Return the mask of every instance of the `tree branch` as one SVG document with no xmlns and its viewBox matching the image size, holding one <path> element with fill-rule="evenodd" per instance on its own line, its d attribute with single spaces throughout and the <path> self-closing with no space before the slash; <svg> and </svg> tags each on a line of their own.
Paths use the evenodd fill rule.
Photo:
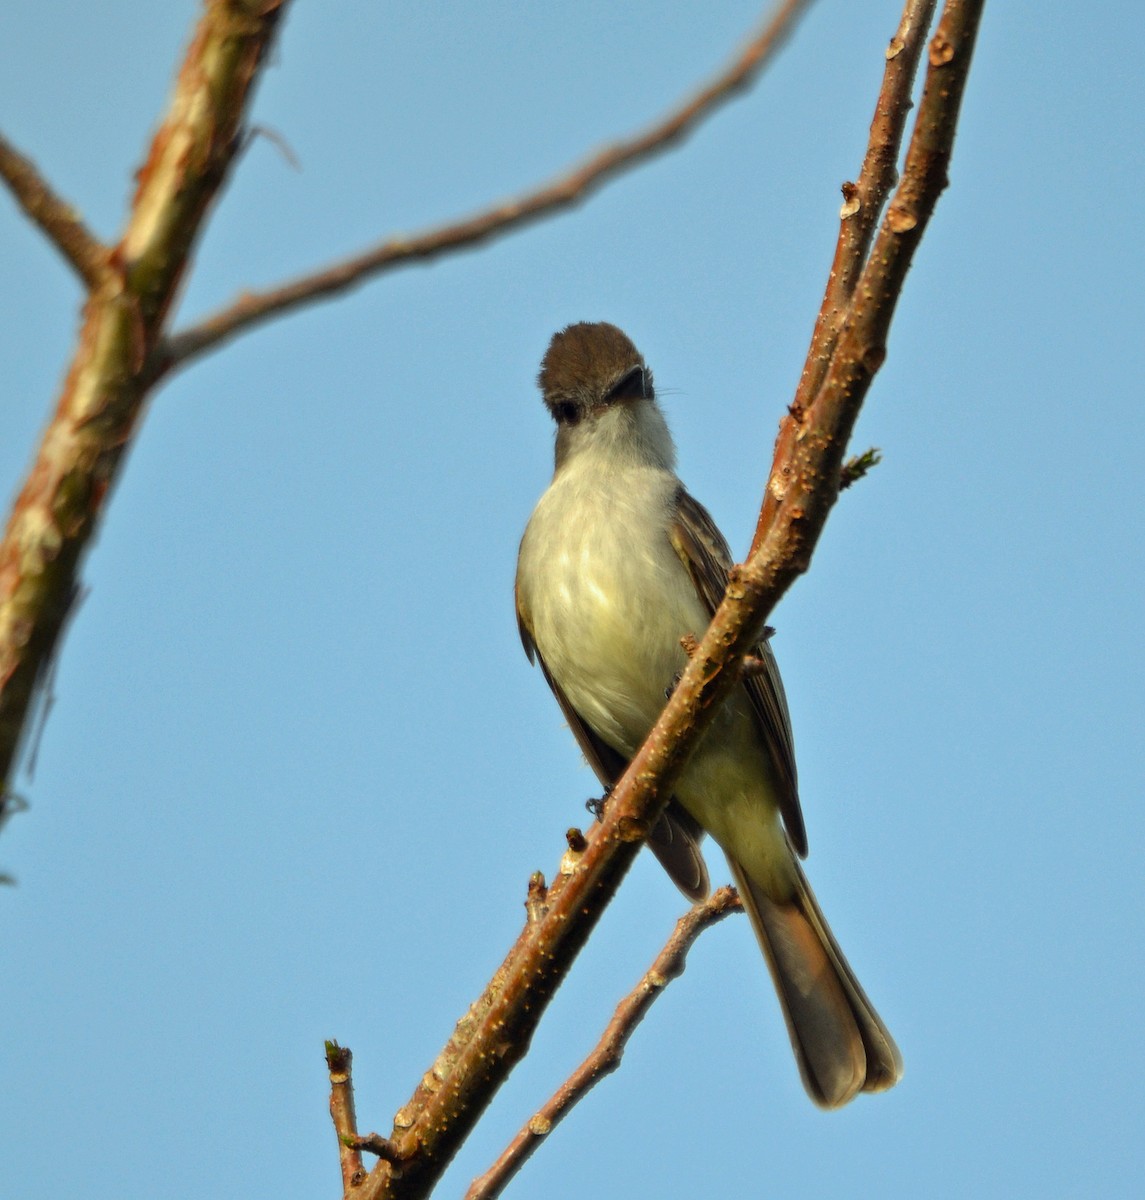
<svg viewBox="0 0 1145 1200">
<path fill-rule="evenodd" d="M 264 321 L 314 301 L 339 294 L 380 273 L 502 236 L 521 226 L 580 203 L 608 180 L 686 137 L 693 128 L 736 93 L 748 87 L 790 33 L 811 0 L 783 0 L 761 30 L 719 76 L 646 131 L 600 152 L 541 188 L 451 224 L 408 237 L 395 237 L 341 262 L 261 292 L 247 292 L 232 303 L 185 330 L 174 333 L 165 346 L 161 370 L 177 367 Z"/>
<path fill-rule="evenodd" d="M 465 1195 L 465 1200 L 495 1200 L 551 1131 L 598 1082 L 619 1067 L 627 1041 L 668 983 L 683 973 L 688 952 L 701 932 L 733 912 L 742 910 L 734 888 L 724 887 L 679 919 L 671 936 L 633 990 L 621 1001 L 597 1045 L 555 1093 L 522 1128 L 486 1173 L 474 1180 Z"/>
<path fill-rule="evenodd" d="M 352 1052 L 334 1041 L 327 1041 L 325 1049 L 331 1087 L 329 1107 L 339 1147 L 339 1155 L 344 1195 L 361 1182 L 365 1175 L 360 1148 L 355 1144 L 358 1138 L 352 1078 Z"/>
<path fill-rule="evenodd" d="M 929 48 L 927 75 L 900 182 L 853 290 L 818 392 L 807 410 L 795 403 L 781 426 L 774 463 L 752 548 L 752 561 L 768 556 L 767 546 L 788 545 L 787 561 L 780 566 L 782 573 L 805 571 L 826 514 L 837 494 L 846 443 L 870 383 L 886 355 L 886 338 L 908 268 L 940 194 L 945 187 L 957 120 L 984 0 L 948 0 Z M 812 463 L 827 475 L 813 488 L 803 474 Z M 879 136 L 877 119 L 871 133 L 873 143 Z M 784 449 L 788 462 L 778 461 Z"/>
<path fill-rule="evenodd" d="M 286 0 L 204 0 L 204 11 L 185 58 L 168 111 L 142 168 L 127 227 L 87 301 L 79 343 L 54 414 L 0 543 L 0 790 L 10 777 L 38 678 L 54 647 L 74 595 L 79 561 L 92 535 L 155 377 L 153 354 L 193 245 L 239 147 L 241 119 Z"/>
<path fill-rule="evenodd" d="M 56 194 L 32 160 L 19 153 L 4 136 L 0 133 L 0 174 L 28 218 L 39 227 L 76 273 L 89 291 L 95 288 L 103 277 L 110 250 L 86 228 L 76 209 Z"/>
<path fill-rule="evenodd" d="M 766 616 L 808 562 L 835 499 L 846 444 L 866 391 L 885 354 L 885 341 L 908 266 L 943 185 L 983 0 L 947 0 L 930 52 L 927 79 L 901 182 L 855 289 L 855 301 L 817 396 L 797 420 L 798 430 L 776 465 L 767 493 L 781 480 L 775 511 L 747 562 L 732 571 L 727 593 L 658 722 L 610 796 L 601 823 L 590 830 L 583 853 L 565 856 L 560 873 L 486 990 L 458 1026 L 442 1054 L 397 1117 L 391 1139 L 402 1151 L 400 1170 L 380 1161 L 359 1191 L 363 1199 L 425 1197 L 511 1069 L 525 1052 L 540 1016 L 671 794 L 672 784 L 723 699 L 739 679 L 739 664 L 756 643 Z"/>
<path fill-rule="evenodd" d="M 797 391 L 789 414 L 781 422 L 770 479 L 752 547 L 754 552 L 773 518 L 782 495 L 783 477 L 776 469 L 791 453 L 799 426 L 799 418 L 815 398 L 826 374 L 881 212 L 897 179 L 897 164 L 911 102 L 911 93 L 926 35 L 933 18 L 937 0 L 906 0 L 900 23 L 887 48 L 884 75 L 870 129 L 868 145 L 857 181 L 843 184 L 844 201 L 834 257 Z"/>
<path fill-rule="evenodd" d="M 811 0 L 785 0 L 762 31 L 724 74 L 649 132 L 598 155 L 590 163 L 538 193 L 419 239 L 394 243 L 232 309 L 184 335 L 166 338 L 162 326 L 209 207 L 221 187 L 238 148 L 241 118 L 268 43 L 287 0 L 204 0 L 204 15 L 185 58 L 171 106 L 140 175 L 127 229 L 120 244 L 105 255 L 86 308 L 79 346 L 58 405 L 0 545 L 0 789 L 13 772 L 36 683 L 57 642 L 74 593 L 79 561 L 94 529 L 148 393 L 167 370 L 239 330 L 317 296 L 339 290 L 388 265 L 434 255 L 469 244 L 576 201 L 608 177 L 685 135 L 704 115 L 753 79 Z M 36 180 L 19 169 L 32 166 L 17 156 L 10 159 L 15 177 Z"/>
</svg>

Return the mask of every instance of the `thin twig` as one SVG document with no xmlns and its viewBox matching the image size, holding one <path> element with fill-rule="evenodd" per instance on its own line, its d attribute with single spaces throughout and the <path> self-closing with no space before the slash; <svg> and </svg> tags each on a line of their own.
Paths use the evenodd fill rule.
<svg viewBox="0 0 1145 1200">
<path fill-rule="evenodd" d="M 478 244 L 583 201 L 607 180 L 686 137 L 699 122 L 738 92 L 748 87 L 793 29 L 796 21 L 812 0 L 783 0 L 758 34 L 720 75 L 644 132 L 600 151 L 586 162 L 536 190 L 451 224 L 415 235 L 388 239 L 364 252 L 264 291 L 243 293 L 237 300 L 192 326 L 171 336 L 165 348 L 162 369 L 171 369 L 219 345 L 256 324 L 310 302 L 340 293 L 379 273 Z"/>
<path fill-rule="evenodd" d="M 43 176 L 33 161 L 20 152 L 0 133 L 0 174 L 28 218 L 38 226 L 74 270 L 89 291 L 96 287 L 106 270 L 109 250 L 86 226 L 75 208 L 58 195 Z"/>
<path fill-rule="evenodd" d="M 850 433 L 873 375 L 885 356 L 885 341 L 909 263 L 943 186 L 983 0 L 948 0 L 931 48 L 929 71 L 902 178 L 855 292 L 858 299 L 814 403 L 801 415 L 799 435 L 776 465 L 784 481 L 783 498 L 760 543 L 745 564 L 732 570 L 727 593 L 658 722 L 610 795 L 602 821 L 588 832 L 586 848 L 548 889 L 545 914 L 528 923 L 486 990 L 459 1025 L 435 1064 L 396 1118 L 392 1139 L 402 1147 L 401 1175 L 379 1162 L 359 1192 L 363 1199 L 425 1197 L 503 1081 L 524 1054 L 540 1016 L 671 794 L 672 783 L 725 697 L 740 680 L 739 664 L 756 643 L 765 617 L 808 563 L 837 494 L 839 472 Z"/>
<path fill-rule="evenodd" d="M 465 1195 L 465 1200 L 495 1200 L 551 1131 L 601 1079 L 618 1068 L 629 1038 L 669 982 L 683 973 L 688 952 L 701 932 L 741 907 L 734 888 L 722 887 L 702 904 L 696 906 L 679 919 L 672 934 L 636 987 L 621 1001 L 597 1045 L 562 1085 L 522 1128 L 486 1173 L 473 1181 Z"/>
<path fill-rule="evenodd" d="M 329 1107 L 337 1139 L 344 1194 L 362 1182 L 365 1173 L 360 1150 L 355 1143 L 357 1136 L 357 1126 L 352 1078 L 352 1054 L 349 1048 L 340 1046 L 336 1041 L 326 1041 L 325 1052 L 331 1087 Z"/>
<path fill-rule="evenodd" d="M 56 409 L 0 543 L 0 789 L 9 781 L 38 683 L 58 638 L 75 591 L 80 559 L 92 537 L 155 378 L 152 366 L 154 351 L 207 212 L 222 185 L 241 141 L 241 119 L 287 0 L 204 0 L 203 12 L 183 62 L 172 100 L 141 170 L 126 229 L 88 299 L 78 345 Z"/>
<path fill-rule="evenodd" d="M 839 490 L 843 491 L 860 480 L 882 461 L 881 451 L 876 447 L 872 447 L 862 453 L 847 459 L 840 470 Z"/>
<path fill-rule="evenodd" d="M 906 0 L 900 23 L 887 48 L 885 69 L 862 166 L 856 182 L 843 185 L 844 201 L 834 257 L 794 401 L 780 425 L 768 487 L 751 549 L 756 551 L 782 497 L 785 476 L 777 469 L 790 455 L 801 417 L 812 403 L 825 377 L 880 215 L 897 179 L 897 163 L 911 103 L 911 93 L 926 35 L 932 20 L 937 0 Z"/>
<path fill-rule="evenodd" d="M 355 1136 L 349 1140 L 349 1144 L 356 1150 L 368 1152 L 391 1163 L 401 1162 L 401 1152 L 399 1147 L 390 1139 L 376 1133 Z"/>
</svg>

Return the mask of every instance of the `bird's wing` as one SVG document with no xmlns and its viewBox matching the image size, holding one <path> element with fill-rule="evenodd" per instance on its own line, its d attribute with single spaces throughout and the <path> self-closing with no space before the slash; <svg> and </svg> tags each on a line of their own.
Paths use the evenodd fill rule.
<svg viewBox="0 0 1145 1200">
<path fill-rule="evenodd" d="M 796 766 L 790 718 L 777 662 L 766 639 L 753 650 L 763 664 L 763 672 L 746 676 L 744 682 L 760 729 L 774 765 L 780 790 L 778 804 L 792 847 L 801 858 L 807 855 L 807 836 L 798 796 Z M 697 593 L 712 615 L 724 597 L 732 562 L 731 552 L 709 513 L 682 486 L 678 492 L 675 519 L 670 528 L 672 546 L 690 573 Z"/>
<path fill-rule="evenodd" d="M 710 889 L 709 878 L 700 848 L 704 829 L 672 798 L 648 837 L 647 844 L 673 881 L 690 900 L 697 902 L 706 898 Z M 516 605 L 519 633 L 529 661 L 538 663 L 585 758 L 602 784 L 610 790 L 628 766 L 628 760 L 598 737 L 580 717 L 550 673 L 534 641 L 518 592 Z"/>
</svg>

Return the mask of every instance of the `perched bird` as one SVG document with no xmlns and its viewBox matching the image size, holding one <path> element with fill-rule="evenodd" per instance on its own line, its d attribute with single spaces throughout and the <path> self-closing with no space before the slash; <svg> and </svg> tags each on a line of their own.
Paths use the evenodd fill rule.
<svg viewBox="0 0 1145 1200">
<path fill-rule="evenodd" d="M 555 334 L 544 357 L 538 382 L 556 426 L 555 475 L 528 522 L 519 551 L 515 591 L 520 634 L 530 660 L 537 660 L 586 758 L 604 785 L 614 784 L 651 729 L 686 661 L 680 637 L 703 634 L 724 593 L 732 558 L 708 512 L 689 495 L 676 475 L 674 444 L 655 397 L 651 372 L 627 335 L 609 323 L 578 323 Z M 675 785 L 673 797 L 648 843 L 686 896 L 698 901 L 709 889 L 699 844 L 706 831 L 723 849 L 772 974 L 804 1084 L 814 1102 L 828 1109 L 842 1106 L 859 1092 L 887 1089 L 902 1075 L 899 1051 L 838 948 L 798 862 L 807 852 L 788 709 L 775 657 L 766 641 L 755 649 L 764 669 L 740 683 L 719 711 Z"/>
</svg>

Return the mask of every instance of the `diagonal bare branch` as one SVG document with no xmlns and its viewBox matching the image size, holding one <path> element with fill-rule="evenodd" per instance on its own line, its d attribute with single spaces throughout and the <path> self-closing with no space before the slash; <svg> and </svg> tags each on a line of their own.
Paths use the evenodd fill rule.
<svg viewBox="0 0 1145 1200">
<path fill-rule="evenodd" d="M 89 291 L 100 283 L 110 251 L 86 226 L 75 209 L 54 191 L 32 160 L 22 154 L 0 133 L 0 174 L 24 212 L 43 232 L 77 274 Z"/>
<path fill-rule="evenodd" d="M 246 292 L 232 303 L 185 330 L 176 332 L 167 342 L 161 369 L 175 368 L 263 322 L 314 301 L 339 294 L 382 272 L 473 246 L 579 203 L 611 178 L 683 139 L 702 121 L 727 100 L 750 85 L 790 33 L 811 0 L 783 0 L 762 28 L 723 72 L 649 129 L 603 150 L 550 183 L 523 196 L 511 199 L 460 221 L 419 234 L 389 239 L 370 249 L 325 268 L 261 292 Z"/>
<path fill-rule="evenodd" d="M 844 201 L 836 252 L 808 357 L 811 366 L 827 363 L 845 312 L 862 269 L 887 198 L 897 182 L 899 153 L 911 104 L 911 92 L 926 34 L 932 22 L 937 0 L 908 0 L 898 29 L 887 47 L 884 77 L 870 131 L 869 142 L 857 181 L 843 185 Z M 804 373 L 796 398 L 796 405 L 810 404 L 822 380 L 822 372 L 813 370 Z"/>
<path fill-rule="evenodd" d="M 183 63 L 172 100 L 142 169 L 126 229 L 88 299 L 77 351 L 30 473 L 16 501 L 0 547 L 0 792 L 9 780 L 38 679 L 53 650 L 76 591 L 78 564 L 91 538 L 154 379 L 153 353 L 196 239 L 239 146 L 242 117 L 286 0 L 204 0 L 203 12 Z"/>
<path fill-rule="evenodd" d="M 945 187 L 957 120 L 984 0 L 948 0 L 929 45 L 927 75 L 900 182 L 890 203 L 851 295 L 822 382 L 808 407 L 793 405 L 780 430 L 773 467 L 752 546 L 751 562 L 767 556 L 767 547 L 787 542 L 786 562 L 775 561 L 782 574 L 805 571 L 827 512 L 837 496 L 847 439 L 871 381 L 885 358 L 887 335 L 909 266 L 940 194 Z M 803 473 L 811 461 L 827 476 L 811 488 Z M 872 141 L 879 135 L 872 126 Z"/>
<path fill-rule="evenodd" d="M 857 181 L 843 184 L 844 197 L 835 253 L 791 412 L 782 420 L 775 450 L 770 484 L 761 512 L 752 549 L 756 550 L 781 498 L 782 477 L 776 474 L 775 466 L 790 453 L 799 426 L 798 417 L 811 404 L 823 382 L 882 211 L 896 183 L 898 159 L 911 103 L 911 93 L 926 36 L 936 7 L 936 0 L 906 0 L 900 23 L 887 48 L 885 69 L 863 162 Z"/>
<path fill-rule="evenodd" d="M 733 912 L 742 910 L 734 888 L 724 886 L 679 919 L 671 936 L 633 990 L 622 999 L 598 1043 L 572 1074 L 521 1129 L 486 1173 L 473 1181 L 463 1200 L 495 1200 L 561 1120 L 607 1075 L 619 1067 L 627 1041 L 669 982 L 683 973 L 688 952 L 701 933 Z"/>
<path fill-rule="evenodd" d="M 531 894 L 530 920 L 486 990 L 459 1024 L 444 1051 L 396 1119 L 392 1136 L 398 1162 L 378 1162 L 357 1194 L 363 1199 L 426 1197 L 498 1087 L 524 1053 L 542 1013 L 668 799 L 673 782 L 722 701 L 739 680 L 741 661 L 756 643 L 767 615 L 808 563 L 834 501 L 848 438 L 872 378 L 885 357 L 885 342 L 909 264 L 943 187 L 984 0 L 948 0 L 930 45 L 929 68 L 903 174 L 855 290 L 855 300 L 816 398 L 800 418 L 787 452 L 776 462 L 771 482 L 781 481 L 780 499 L 747 562 L 733 570 L 724 600 L 655 727 L 611 794 L 602 822 L 592 828 L 581 849 L 566 855 L 557 878 L 544 896 Z"/>
</svg>

